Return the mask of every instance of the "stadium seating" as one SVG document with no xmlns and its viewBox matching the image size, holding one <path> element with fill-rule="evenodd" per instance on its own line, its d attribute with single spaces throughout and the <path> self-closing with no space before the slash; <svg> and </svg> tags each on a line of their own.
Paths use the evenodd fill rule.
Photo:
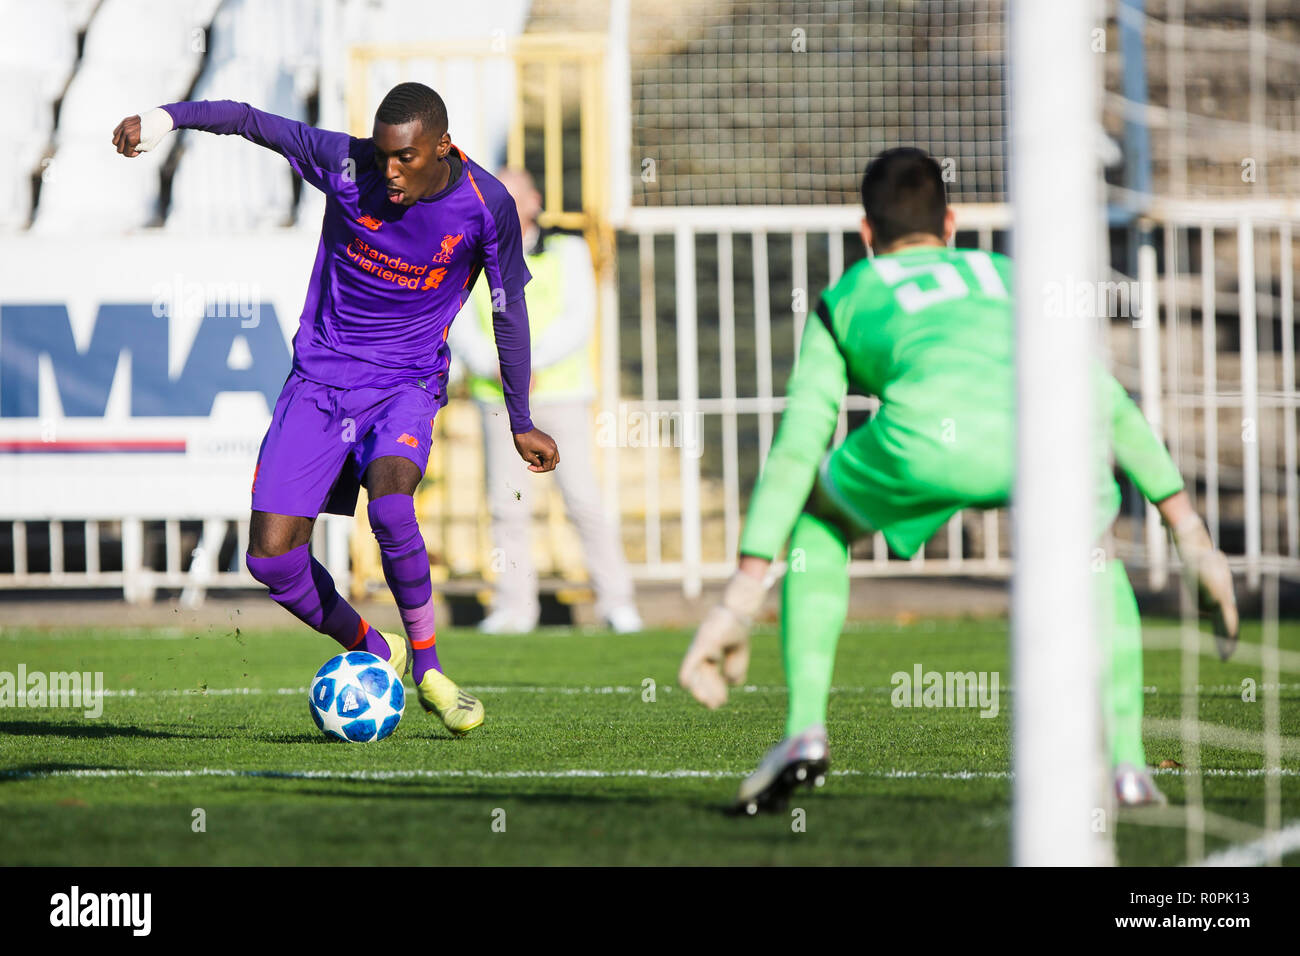
<svg viewBox="0 0 1300 956">
<path fill-rule="evenodd" d="M 311 75 L 319 66 L 319 22 L 320 4 L 314 0 L 225 0 L 212 23 L 207 70 L 220 69 L 232 64 L 267 69 L 284 69 Z M 313 79 L 304 79 L 304 84 L 314 85 Z M 308 90 L 305 85 L 298 91 L 305 95 Z"/>
<path fill-rule="evenodd" d="M 6 91 L 0 114 L 18 141 L 0 160 L 0 230 L 30 227 L 35 234 L 121 233 L 159 224 L 178 232 L 241 232 L 298 223 L 314 230 L 324 206 L 313 189 L 302 190 L 295 217 L 292 179 L 281 159 L 241 148 L 229 139 L 191 135 L 173 138 L 157 152 L 121 164 L 107 139 L 115 123 L 130 112 L 185 98 L 238 99 L 286 116 L 308 120 L 308 98 L 320 94 L 322 125 L 343 127 L 343 88 L 321 88 L 321 43 L 332 36 L 338 63 L 346 46 L 368 43 L 437 41 L 522 33 L 529 0 L 517 0 L 459 10 L 453 20 L 431 17 L 423 0 L 343 0 L 332 32 L 323 30 L 320 3 L 307 0 L 64 0 L 42 5 L 42 16 L 32 18 L 23 0 L 0 0 L 0 14 L 7 26 L 0 38 L 0 79 Z M 467 59 L 441 67 L 417 65 L 410 76 L 377 72 L 370 78 L 371 110 L 388 87 L 405 79 L 419 79 L 440 89 L 446 98 L 455 141 L 486 165 L 494 165 L 503 155 L 512 72 L 496 64 L 475 65 Z M 175 156 L 170 207 L 160 208 L 164 174 Z M 85 203 L 86 184 L 94 184 L 96 203 Z M 42 183 L 33 209 L 33 178 L 40 173 Z M 85 31 L 82 57 L 77 60 L 77 34 Z"/>
<path fill-rule="evenodd" d="M 315 88 L 319 69 L 319 4 L 308 0 L 227 0 L 220 8 L 212 24 L 208 58 L 192 99 L 235 99 L 279 115 L 306 121 L 306 99 Z M 171 231 L 197 233 L 209 231 L 228 233 L 274 228 L 293 223 L 293 175 L 282 158 L 264 150 L 251 150 L 233 139 L 185 133 L 178 161 L 165 228 Z"/>
<path fill-rule="evenodd" d="M 285 226 L 293 221 L 293 175 L 284 158 L 268 150 L 251 148 L 243 139 L 185 132 L 173 184 L 171 208 L 164 227 L 169 231 L 196 233 L 233 233 Z M 230 60 L 205 73 L 195 93 L 195 99 L 229 99 L 256 104 L 267 111 L 299 120 L 306 120 L 301 98 L 294 93 L 292 75 L 272 65 Z"/>
<path fill-rule="evenodd" d="M 514 82 L 513 70 L 504 61 L 488 60 L 476 64 L 467 57 L 436 64 L 432 61 L 416 60 L 400 66 L 392 62 L 372 69 L 367 83 L 368 111 L 374 111 L 385 92 L 400 81 L 418 80 L 436 88 L 446 103 L 453 140 L 488 168 L 503 160 L 508 118 Z M 445 21 L 429 17 L 426 6 L 418 0 L 385 0 L 378 16 L 370 6 L 352 9 L 353 18 L 343 25 L 350 43 L 392 43 L 396 29 L 405 43 L 436 42 L 514 36 L 523 33 L 529 5 L 525 0 L 500 0 L 491 4 L 468 5 L 458 9 L 455 17 Z"/>
<path fill-rule="evenodd" d="M 44 182 L 32 229 L 42 234 L 128 231 L 149 224 L 156 216 L 161 177 L 142 174 L 141 164 L 155 171 L 165 161 L 169 148 L 141 158 L 130 168 L 121 163 L 108 140 L 115 123 L 131 111 L 185 97 L 195 81 L 207 44 L 207 28 L 219 0 L 104 0 L 89 21 L 80 65 L 68 88 L 61 107 L 52 167 Z M 92 184 L 98 201 L 86 204 L 86 189 Z"/>
<path fill-rule="evenodd" d="M 6 91 L 0 99 L 0 120 L 10 137 L 9 148 L 0 153 L 0 230 L 26 227 L 31 212 L 33 175 L 37 173 L 53 132 L 54 103 L 61 95 L 76 62 L 76 31 L 68 12 L 62 4 L 49 4 L 38 18 L 30 15 L 29 5 L 16 0 L 0 0 L 0 21 L 6 25 L 0 36 L 0 86 Z"/>
</svg>

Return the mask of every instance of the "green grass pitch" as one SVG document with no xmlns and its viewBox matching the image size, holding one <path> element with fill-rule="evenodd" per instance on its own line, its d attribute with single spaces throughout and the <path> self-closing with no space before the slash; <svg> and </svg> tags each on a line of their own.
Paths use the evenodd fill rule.
<svg viewBox="0 0 1300 956">
<path fill-rule="evenodd" d="M 734 819 L 720 813 L 739 782 L 782 731 L 785 702 L 777 634 L 770 628 L 757 632 L 750 681 L 721 711 L 707 713 L 674 684 L 687 631 L 656 631 L 633 637 L 558 631 L 503 638 L 450 629 L 439 636 L 447 673 L 483 697 L 487 723 L 465 739 L 451 739 L 409 696 L 404 720 L 390 740 L 368 745 L 333 744 L 317 733 L 302 689 L 336 645 L 301 628 L 262 632 L 0 630 L 0 671 L 102 671 L 108 693 L 98 720 L 68 708 L 0 708 L 0 815 L 0 858 L 9 864 L 106 865 L 431 864 L 1001 864 L 1009 861 L 1011 681 L 1005 620 L 854 623 L 841 639 L 829 716 L 833 774 L 822 791 L 797 794 L 786 813 L 757 819 Z M 999 671 L 1001 691 L 998 716 L 982 719 L 977 708 L 894 708 L 889 677 L 918 664 L 928 671 Z M 1207 810 L 1248 824 L 1264 823 L 1266 786 L 1259 754 L 1205 747 L 1202 779 Z M 1200 658 L 1200 719 L 1240 730 L 1262 730 L 1264 704 L 1242 701 L 1242 679 L 1263 682 L 1257 665 Z M 1184 861 L 1184 832 L 1129 811 L 1114 824 L 1122 864 L 1175 864 Z M 1181 711 L 1179 654 L 1147 650 L 1147 717 L 1176 719 Z M 1300 818 L 1300 761 L 1289 744 L 1280 781 L 1283 823 Z M 1281 734 L 1300 736 L 1300 687 L 1283 672 Z M 1183 759 L 1178 740 L 1148 736 L 1148 760 Z M 1176 770 L 1157 777 L 1175 807 L 1183 802 L 1187 779 Z M 1300 623 L 1282 622 L 1282 648 L 1300 652 Z M 1259 642 L 1259 628 L 1247 622 L 1242 641 Z M 1211 836 L 1209 852 L 1227 844 Z"/>
</svg>

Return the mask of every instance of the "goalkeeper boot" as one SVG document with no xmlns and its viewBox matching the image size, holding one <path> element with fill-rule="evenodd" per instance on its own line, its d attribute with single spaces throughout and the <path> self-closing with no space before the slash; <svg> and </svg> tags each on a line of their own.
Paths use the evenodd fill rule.
<svg viewBox="0 0 1300 956">
<path fill-rule="evenodd" d="M 485 716 L 484 707 L 480 700 L 464 691 L 442 673 L 431 667 L 416 686 L 417 698 L 425 711 L 434 714 L 441 719 L 448 731 L 459 737 L 482 724 Z"/>
<path fill-rule="evenodd" d="M 1114 781 L 1116 801 L 1120 807 L 1162 806 L 1167 804 L 1167 798 L 1156 786 L 1147 770 L 1126 762 L 1118 765 L 1115 770 Z"/>
<path fill-rule="evenodd" d="M 405 677 L 410 673 L 411 667 L 412 651 L 409 639 L 404 636 L 400 636 L 387 632 L 379 631 L 389 648 L 389 655 L 388 662 L 397 673 L 400 679 Z"/>
<path fill-rule="evenodd" d="M 817 787 L 824 785 L 829 766 L 829 756 L 825 726 L 816 725 L 796 735 L 784 739 L 769 750 L 755 771 L 743 781 L 731 810 L 735 814 L 755 815 L 761 811 L 783 809 L 793 791 L 800 786 Z"/>
</svg>

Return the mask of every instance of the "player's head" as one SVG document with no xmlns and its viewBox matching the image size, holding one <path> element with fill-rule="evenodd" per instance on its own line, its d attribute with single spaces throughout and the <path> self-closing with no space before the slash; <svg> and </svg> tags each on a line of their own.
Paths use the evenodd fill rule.
<svg viewBox="0 0 1300 956">
<path fill-rule="evenodd" d="M 952 234 L 953 224 L 952 213 L 947 204 L 941 169 L 936 161 L 919 148 L 905 147 L 885 151 L 870 162 L 863 176 L 861 190 L 865 216 L 862 231 L 863 239 L 878 255 L 907 244 L 945 244 Z"/>
<path fill-rule="evenodd" d="M 523 169 L 504 167 L 497 172 L 496 177 L 505 187 L 515 201 L 521 225 L 526 233 L 535 225 L 542 209 L 542 198 L 530 173 Z"/>
<path fill-rule="evenodd" d="M 432 193 L 436 185 L 443 181 L 445 174 L 442 162 L 452 147 L 445 104 L 435 91 L 421 83 L 405 82 L 393 87 L 382 101 L 376 113 L 373 130 L 376 166 L 387 181 L 390 201 L 408 205 Z"/>
</svg>

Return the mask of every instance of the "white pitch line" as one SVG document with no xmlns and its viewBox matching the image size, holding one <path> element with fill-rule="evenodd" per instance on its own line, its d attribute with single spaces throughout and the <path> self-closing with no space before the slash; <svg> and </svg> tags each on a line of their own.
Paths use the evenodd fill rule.
<svg viewBox="0 0 1300 956">
<path fill-rule="evenodd" d="M 156 778 L 241 777 L 316 780 L 379 781 L 421 779 L 607 779 L 630 778 L 666 779 L 736 779 L 746 776 L 747 772 L 685 769 L 661 770 L 634 769 L 620 770 L 573 769 L 556 771 L 536 770 L 487 771 L 483 770 L 311 771 L 248 770 L 213 768 L 169 770 L 72 768 L 64 770 L 32 771 L 0 770 L 0 778 L 18 779 L 75 778 L 103 779 L 124 778 Z M 1011 777 L 1009 771 L 866 771 L 851 769 L 830 770 L 832 777 L 863 777 L 885 779 L 1003 780 Z"/>
<path fill-rule="evenodd" d="M 1275 833 L 1268 834 L 1248 843 L 1223 850 L 1205 858 L 1200 865 L 1211 867 L 1239 867 L 1264 865 L 1274 858 L 1280 858 L 1289 853 L 1300 851 L 1300 822 L 1296 822 Z"/>
<path fill-rule="evenodd" d="M 1275 768 L 1271 769 L 1259 768 L 1234 769 L 1220 768 L 1204 768 L 1198 773 L 1203 777 L 1254 778 L 1271 776 L 1284 777 L 1295 777 L 1300 776 L 1300 768 Z M 1169 768 L 1167 769 L 1151 769 L 1151 774 L 1158 776 L 1185 776 L 1189 773 L 1186 768 Z"/>
<path fill-rule="evenodd" d="M 144 688 L 107 689 L 102 692 L 105 697 L 142 697 L 299 695 L 308 693 L 306 687 L 288 688 L 229 687 L 225 688 L 193 688 L 164 689 Z M 644 687 L 628 685 L 579 686 L 541 685 L 466 685 L 467 689 L 482 694 L 586 695 L 605 696 L 643 693 Z M 889 686 L 834 686 L 829 689 L 832 694 L 892 694 L 896 688 Z M 734 690 L 738 693 L 755 694 L 784 694 L 788 689 L 783 685 L 745 685 Z M 1201 685 L 1197 687 L 1197 693 L 1218 692 L 1236 693 L 1241 689 L 1236 685 Z M 1258 685 L 1257 690 L 1300 691 L 1300 683 L 1284 683 L 1279 685 Z M 670 684 L 661 684 L 656 689 L 669 693 L 679 689 Z M 1159 695 L 1159 689 L 1155 687 L 1144 687 L 1144 693 L 1149 696 Z M 1007 686 L 1000 689 L 1002 695 L 1013 692 L 1014 688 Z"/>
<path fill-rule="evenodd" d="M 741 773 L 687 770 L 656 771 L 644 770 L 606 771 L 577 769 L 564 771 L 407 770 L 403 771 L 291 771 L 203 768 L 180 770 L 106 769 L 78 769 L 43 771 L 0 771 L 0 776 L 16 779 L 30 779 L 64 777 L 103 779 L 137 777 L 154 778 L 241 777 L 316 780 L 381 781 L 420 779 L 552 779 L 637 777 L 669 779 L 698 777 L 705 778 L 740 777 Z"/>
<path fill-rule="evenodd" d="M 153 627 L 147 626 L 102 627 L 38 623 L 20 626 L 0 625 L 0 640 L 28 641 L 35 637 L 42 641 L 180 640 L 185 639 L 231 639 L 236 628 L 244 634 L 258 634 L 260 640 L 283 632 L 286 627 L 255 620 L 255 614 L 247 621 L 232 616 L 223 622 L 181 622 Z M 910 630 L 927 633 L 939 633 L 941 629 L 932 622 L 927 626 L 907 628 L 890 621 L 861 620 L 845 622 L 844 634 L 898 633 Z M 612 640 L 616 638 L 612 630 L 591 626 L 542 625 L 531 636 L 584 637 L 607 636 Z M 518 635 L 481 635 L 468 627 L 455 629 L 477 640 L 505 640 Z M 757 633 L 775 636 L 780 632 L 776 624 L 758 624 L 755 629 Z M 655 630 L 660 634 L 687 633 L 687 628 L 668 627 Z M 962 629 L 979 629 L 979 622 L 959 622 Z M 311 632 L 302 629 L 294 636 L 309 636 Z"/>
<path fill-rule="evenodd" d="M 275 696 L 304 695 L 309 692 L 306 686 L 294 688 L 262 688 L 252 687 L 157 689 L 139 688 L 103 691 L 104 696 L 129 698 L 136 697 L 223 696 Z M 605 695 L 641 693 L 642 687 L 621 686 L 585 687 L 510 686 L 471 686 L 466 688 L 478 693 L 502 694 L 515 693 L 569 695 Z M 673 687 L 665 686 L 661 690 L 672 691 Z"/>
<path fill-rule="evenodd" d="M 150 688 L 107 689 L 102 692 L 105 697 L 136 697 L 300 695 L 309 692 L 306 686 L 295 688 L 260 688 L 254 687 L 154 689 Z M 606 696 L 624 694 L 641 694 L 645 689 L 640 686 L 607 685 L 602 686 L 481 685 L 465 685 L 467 689 L 479 694 L 498 694 L 521 693 L 525 694 L 582 695 Z M 735 690 L 746 693 L 786 693 L 785 686 L 764 686 L 748 685 Z M 831 687 L 831 693 L 887 692 L 890 688 L 848 687 Z M 676 689 L 673 685 L 662 684 L 655 689 L 671 693 Z"/>
<path fill-rule="evenodd" d="M 614 770 L 579 769 L 561 770 L 519 770 L 499 771 L 479 770 L 291 771 L 208 768 L 177 770 L 74 768 L 42 771 L 0 770 L 0 778 L 13 779 L 78 778 L 102 779 L 140 777 L 151 778 L 244 777 L 285 779 L 375 781 L 421 779 L 596 779 L 641 778 L 656 779 L 732 779 L 746 776 L 747 772 L 686 769 L 660 770 L 636 769 Z M 906 770 L 868 771 L 853 769 L 830 770 L 830 776 L 893 780 L 1009 780 L 1013 778 L 1012 771 L 928 771 Z M 1300 770 L 1291 768 L 1269 771 L 1258 768 L 1238 769 L 1210 769 L 1202 771 L 1202 776 L 1252 778 L 1271 774 L 1286 777 L 1300 776 Z M 1187 771 L 1177 769 L 1153 771 L 1160 775 L 1182 775 Z"/>
</svg>

